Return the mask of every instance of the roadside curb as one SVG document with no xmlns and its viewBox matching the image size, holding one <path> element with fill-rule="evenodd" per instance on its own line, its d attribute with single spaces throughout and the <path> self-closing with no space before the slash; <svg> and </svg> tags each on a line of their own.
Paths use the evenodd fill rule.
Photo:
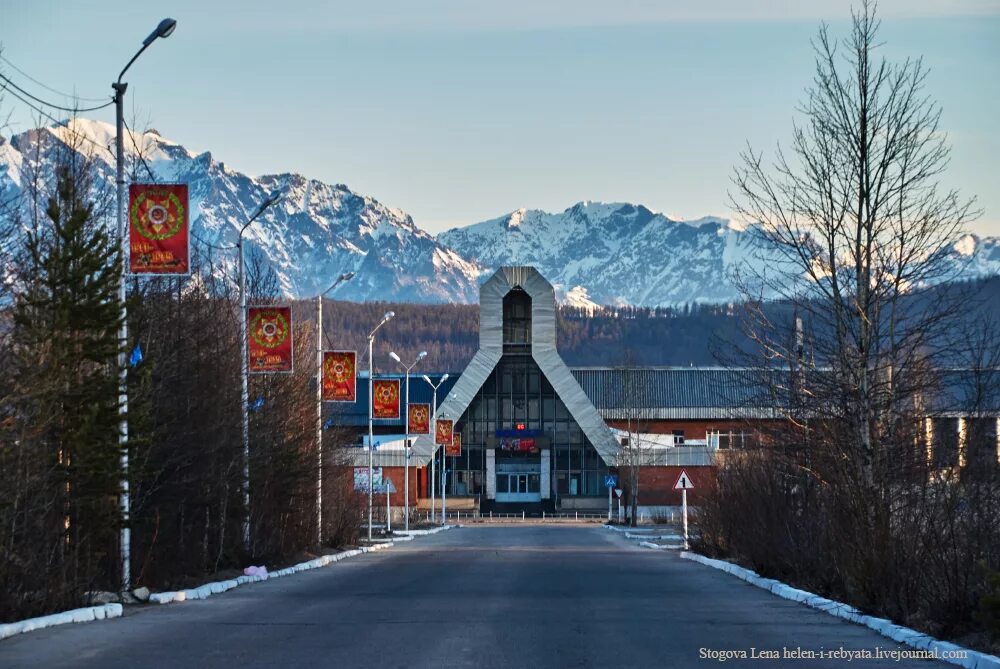
<svg viewBox="0 0 1000 669">
<path fill-rule="evenodd" d="M 20 634 L 63 624 L 84 622 L 121 617 L 123 612 L 123 606 L 119 603 L 108 603 L 110 604 L 80 608 L 0 625 L 0 640 Z"/>
<path fill-rule="evenodd" d="M 898 625 L 887 619 L 874 617 L 863 614 L 857 609 L 849 605 L 822 597 L 809 592 L 794 588 L 777 580 L 762 577 L 753 571 L 725 561 L 709 558 L 696 553 L 681 551 L 680 557 L 726 572 L 782 598 L 801 603 L 834 616 L 866 627 L 888 638 L 916 649 L 937 652 L 943 661 L 969 669 L 1000 669 L 1000 657 L 965 648 L 956 644 L 936 639 L 918 631 Z M 944 653 L 952 653 L 963 650 L 968 656 L 963 659 L 945 657 Z"/>
<path fill-rule="evenodd" d="M 452 529 L 457 526 L 453 525 L 445 525 L 432 529 L 418 530 L 402 531 L 398 533 L 404 537 L 410 537 L 432 535 L 444 531 Z"/>
<path fill-rule="evenodd" d="M 206 583 L 198 587 L 177 591 L 169 591 L 150 594 L 148 602 L 162 604 L 205 599 L 213 595 L 229 591 L 239 586 L 292 575 L 304 571 L 324 567 L 347 558 L 392 547 L 398 541 L 410 541 L 416 536 L 430 535 L 456 527 L 451 524 L 429 530 L 416 530 L 388 542 L 326 555 L 260 576 L 240 576 L 234 579 Z M 63 624 L 88 622 L 121 617 L 123 613 L 123 605 L 118 602 L 102 605 L 75 609 L 0 625 L 0 640 L 20 634 Z"/>
<path fill-rule="evenodd" d="M 194 600 L 206 599 L 212 595 L 222 593 L 245 584 L 260 582 L 291 575 L 304 571 L 320 568 L 341 560 L 366 553 L 379 551 L 393 546 L 395 542 L 387 542 L 341 552 L 336 554 L 326 555 L 279 570 L 272 572 L 268 572 L 267 576 L 256 575 L 252 576 L 244 575 L 231 580 L 211 582 L 195 588 L 168 592 L 154 593 L 150 595 L 149 601 L 153 603 L 164 604 Z"/>
</svg>

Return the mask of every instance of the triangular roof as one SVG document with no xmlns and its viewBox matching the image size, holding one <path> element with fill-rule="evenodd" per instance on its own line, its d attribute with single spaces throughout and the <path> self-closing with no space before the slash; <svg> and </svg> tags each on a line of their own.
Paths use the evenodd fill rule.
<svg viewBox="0 0 1000 669">
<path fill-rule="evenodd" d="M 570 414 L 607 465 L 615 465 L 619 448 L 614 436 L 556 350 L 556 302 L 552 285 L 532 266 L 501 267 L 480 289 L 480 348 L 438 410 L 437 418 L 457 421 L 462 415 L 500 361 L 503 353 L 503 298 L 512 290 L 519 287 L 531 297 L 531 356 L 567 408 Z M 411 464 L 426 465 L 436 450 L 430 435 L 422 435 L 414 442 Z"/>
</svg>

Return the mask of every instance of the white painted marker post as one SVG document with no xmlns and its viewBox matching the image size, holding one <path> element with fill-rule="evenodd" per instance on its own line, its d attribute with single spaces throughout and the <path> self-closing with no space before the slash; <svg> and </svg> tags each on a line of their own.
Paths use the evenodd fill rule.
<svg viewBox="0 0 1000 669">
<path fill-rule="evenodd" d="M 688 518 L 687 495 L 687 490 L 694 488 L 690 478 L 683 469 L 673 489 L 678 489 L 682 491 L 682 504 L 683 526 L 684 549 L 689 550 Z"/>
</svg>

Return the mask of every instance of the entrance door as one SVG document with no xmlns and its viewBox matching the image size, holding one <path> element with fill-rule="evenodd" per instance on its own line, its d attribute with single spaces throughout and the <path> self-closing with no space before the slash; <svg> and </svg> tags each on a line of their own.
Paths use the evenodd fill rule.
<svg viewBox="0 0 1000 669">
<path fill-rule="evenodd" d="M 501 470 L 496 475 L 496 502 L 537 502 L 541 501 L 540 478 L 540 463 L 512 463 L 503 465 Z"/>
</svg>

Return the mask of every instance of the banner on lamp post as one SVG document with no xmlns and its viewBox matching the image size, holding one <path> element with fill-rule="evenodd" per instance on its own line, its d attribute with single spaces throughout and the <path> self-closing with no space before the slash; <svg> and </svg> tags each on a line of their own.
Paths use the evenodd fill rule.
<svg viewBox="0 0 1000 669">
<path fill-rule="evenodd" d="M 293 343 L 291 306 L 256 306 L 248 308 L 248 368 L 250 373 L 293 372 Z"/>
<path fill-rule="evenodd" d="M 410 434 L 430 434 L 430 405 L 425 403 L 413 403 L 409 405 L 409 430 Z"/>
<path fill-rule="evenodd" d="M 187 184 L 130 184 L 129 189 L 129 271 L 134 274 L 171 275 L 190 275 L 189 201 Z"/>
<path fill-rule="evenodd" d="M 356 377 L 356 351 L 326 351 L 323 353 L 322 400 L 330 402 L 356 402 Z"/>
<path fill-rule="evenodd" d="M 400 381 L 396 379 L 382 379 L 373 381 L 372 396 L 372 417 L 376 419 L 399 419 L 401 415 L 400 410 Z"/>
<path fill-rule="evenodd" d="M 450 419 L 437 419 L 436 422 L 435 443 L 439 445 L 444 445 L 446 446 L 451 444 L 453 435 L 453 421 Z"/>
<path fill-rule="evenodd" d="M 461 456 L 462 451 L 461 438 L 461 432 L 453 432 L 452 439 L 450 444 L 445 445 L 445 456 Z"/>
</svg>

